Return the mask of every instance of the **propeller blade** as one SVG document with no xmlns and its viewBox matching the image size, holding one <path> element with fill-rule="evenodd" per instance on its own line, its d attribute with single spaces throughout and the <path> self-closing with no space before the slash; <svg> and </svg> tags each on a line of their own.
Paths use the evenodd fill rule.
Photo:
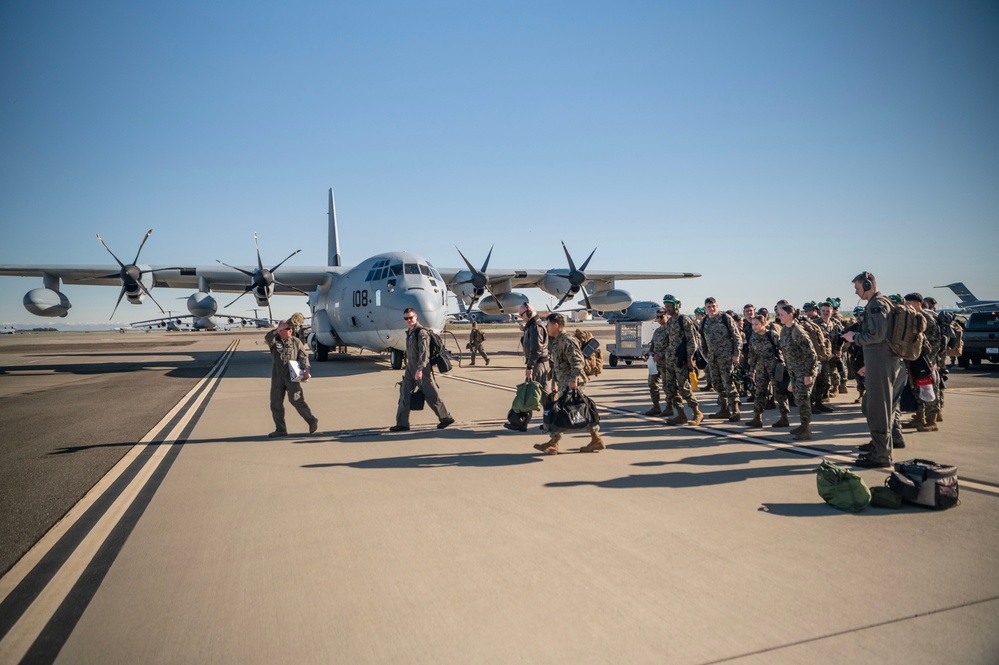
<svg viewBox="0 0 999 665">
<path fill-rule="evenodd" d="M 252 277 L 253 273 L 245 270 L 225 263 L 219 260 L 215 260 L 219 263 L 225 266 L 238 271 L 248 276 Z"/>
<path fill-rule="evenodd" d="M 102 246 L 109 252 L 123 270 L 125 266 L 122 262 L 107 246 L 102 239 L 98 233 L 96 236 Z M 111 277 L 117 276 L 119 275 L 111 275 Z"/>
<path fill-rule="evenodd" d="M 573 295 L 570 288 L 563 296 L 555 306 L 553 310 L 557 310 L 567 299 Z"/>
<path fill-rule="evenodd" d="M 257 238 L 257 234 L 258 233 L 254 232 L 254 240 L 257 254 L 258 262 L 258 267 L 261 273 L 264 270 L 260 253 L 259 246 Z"/>
<path fill-rule="evenodd" d="M 137 251 L 135 258 L 132 263 L 133 265 L 137 263 L 140 254 L 145 243 L 152 232 L 152 229 L 149 229 L 146 233 L 142 241 L 141 241 L 139 249 Z"/>
<path fill-rule="evenodd" d="M 123 284 L 118 298 L 118 299 L 110 317 L 109 316 L 109 320 L 113 319 L 113 317 L 121 301 L 125 294 L 126 290 Z"/>
<path fill-rule="evenodd" d="M 576 272 L 576 268 L 572 258 L 566 247 L 564 241 L 561 241 L 562 246 L 566 257 L 568 262 L 569 267 L 572 272 Z"/>
<path fill-rule="evenodd" d="M 579 269 L 580 272 L 584 272 L 589 263 L 593 256 L 596 250 L 596 248 L 594 248 L 594 249 L 586 260 Z"/>
<path fill-rule="evenodd" d="M 274 279 L 273 283 L 288 289 L 296 291 L 304 295 L 309 296 L 309 293 L 297 287 L 290 285 L 285 284 Z"/>
<path fill-rule="evenodd" d="M 229 307 L 245 295 L 251 291 L 252 291 L 253 287 L 252 286 L 246 288 L 243 293 L 242 293 L 238 296 L 233 301 L 226 305 L 225 306 L 225 307 Z"/>
<path fill-rule="evenodd" d="M 478 272 L 468 259 L 464 255 L 459 248 L 458 249 L 456 245 L 455 248 L 458 252 L 461 257 L 464 261 L 470 272 L 474 274 Z"/>
<path fill-rule="evenodd" d="M 587 293 L 585 289 L 582 289 L 583 298 L 586 306 L 586 309 L 589 311 L 593 309 L 588 297 Z"/>
<path fill-rule="evenodd" d="M 166 313 L 160 305 L 151 294 L 150 292 L 142 282 L 137 280 L 136 282 L 144 294 L 150 298 L 157 306 L 161 311 L 161 313 Z"/>
<path fill-rule="evenodd" d="M 487 269 L 491 256 L 492 252 L 494 248 L 494 244 L 490 249 L 489 253 L 488 253 L 486 258 L 480 271 L 480 272 L 485 273 Z"/>
<path fill-rule="evenodd" d="M 272 273 L 274 272 L 289 259 L 302 251 L 303 250 L 299 249 L 294 252 L 287 257 L 282 261 L 272 268 L 270 271 Z"/>
</svg>

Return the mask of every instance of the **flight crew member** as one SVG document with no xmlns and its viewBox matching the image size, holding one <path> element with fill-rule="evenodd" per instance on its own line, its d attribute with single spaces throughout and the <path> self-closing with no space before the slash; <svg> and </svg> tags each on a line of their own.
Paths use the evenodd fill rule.
<svg viewBox="0 0 999 665">
<path fill-rule="evenodd" d="M 585 360 L 578 342 L 573 335 L 564 334 L 565 318 L 561 313 L 556 312 L 548 315 L 546 323 L 550 344 L 553 389 L 563 396 L 570 389 L 582 391 L 582 387 L 586 380 L 585 367 Z M 558 455 L 559 443 L 562 436 L 562 431 L 555 427 L 550 427 L 550 441 L 534 445 L 535 449 L 550 455 Z M 594 424 L 587 427 L 591 437 L 590 443 L 580 448 L 580 452 L 598 452 L 606 447 L 599 433 L 599 424 Z"/>
<path fill-rule="evenodd" d="M 791 434 L 795 440 L 806 440 L 811 438 L 810 426 L 811 416 L 811 407 L 810 394 L 818 369 L 818 361 L 813 345 L 807 334 L 800 327 L 797 319 L 799 314 L 791 304 L 782 304 L 777 307 L 777 314 L 782 326 L 780 337 L 780 345 L 786 368 L 790 373 L 792 393 L 799 410 L 800 423 L 799 427 L 792 429 Z"/>
<path fill-rule="evenodd" d="M 476 363 L 476 358 L 477 354 L 481 354 L 484 360 L 486 365 L 489 365 L 489 358 L 484 349 L 482 343 L 485 339 L 485 335 L 479 329 L 476 321 L 472 321 L 468 344 L 467 347 L 471 355 L 470 365 L 474 366 Z"/>
<path fill-rule="evenodd" d="M 425 402 L 439 418 L 438 429 L 444 429 L 455 422 L 448 412 L 434 385 L 432 367 L 429 366 L 430 352 L 430 338 L 425 329 L 419 325 L 417 314 L 413 308 L 407 308 L 404 312 L 404 319 L 408 327 L 406 351 L 406 366 L 400 389 L 400 396 L 396 418 L 396 425 L 389 428 L 393 432 L 409 430 L 410 403 L 413 390 L 419 386 L 425 397 Z"/>
<path fill-rule="evenodd" d="M 666 362 L 663 383 L 666 400 L 676 405 L 677 415 L 665 421 L 670 425 L 687 425 L 698 426 L 705 416 L 699 409 L 699 404 L 691 389 L 689 374 L 696 366 L 694 360 L 699 338 L 695 325 L 690 317 L 680 314 L 681 301 L 667 293 L 663 299 L 667 319 L 666 326 L 667 347 L 665 352 Z M 692 414 L 689 421 L 684 410 L 684 401 L 690 407 Z"/>
<path fill-rule="evenodd" d="M 533 380 L 541 384 L 543 390 L 547 390 L 550 382 L 551 366 L 549 352 L 549 338 L 546 326 L 530 303 L 524 303 L 519 310 L 519 315 L 524 322 L 522 341 L 526 365 L 525 374 L 525 380 Z"/>
<path fill-rule="evenodd" d="M 770 426 L 776 428 L 790 426 L 788 418 L 789 412 L 787 391 L 779 389 L 776 374 L 777 364 L 782 360 L 779 344 L 779 335 L 770 326 L 765 310 L 761 309 L 761 314 L 755 315 L 752 319 L 753 332 L 749 344 L 749 364 L 755 383 L 754 406 L 754 419 L 746 424 L 750 427 L 763 427 L 762 417 L 773 394 L 780 411 L 780 419 Z"/>
<path fill-rule="evenodd" d="M 648 378 L 648 385 L 653 405 L 645 414 L 651 416 L 663 414 L 660 404 L 660 390 L 664 382 L 663 375 L 665 370 L 667 341 L 666 334 L 666 309 L 660 308 L 656 313 L 656 320 L 659 326 L 653 333 L 650 343 L 650 354 L 655 367 L 655 372 L 650 370 Z M 670 400 L 670 395 L 667 394 L 667 407 L 669 415 L 673 415 L 673 406 Z"/>
<path fill-rule="evenodd" d="M 707 297 L 704 308 L 707 317 L 702 324 L 702 330 L 708 364 L 707 369 L 711 377 L 712 386 L 718 394 L 719 411 L 707 417 L 713 419 L 727 419 L 731 422 L 740 421 L 738 394 L 732 375 L 733 367 L 738 364 L 742 343 L 741 334 L 732 316 L 726 313 L 719 313 L 716 298 Z"/>
<path fill-rule="evenodd" d="M 859 344 L 863 348 L 864 358 L 864 377 L 867 396 L 866 418 L 872 439 L 871 443 L 861 447 L 863 454 L 855 461 L 857 466 L 873 468 L 889 468 L 892 462 L 893 440 L 896 434 L 895 427 L 897 420 L 895 392 L 900 376 L 903 376 L 901 360 L 892 353 L 887 340 L 891 304 L 888 298 L 878 291 L 875 276 L 865 271 L 854 278 L 853 283 L 857 296 L 867 301 L 860 332 L 848 331 L 842 335 L 846 341 Z"/>
<path fill-rule="evenodd" d="M 285 419 L 284 400 L 286 393 L 289 401 L 309 426 L 309 434 L 317 431 L 318 419 L 313 415 L 304 398 L 301 382 L 292 381 L 289 366 L 289 361 L 297 361 L 302 371 L 301 381 L 310 379 L 310 367 L 308 351 L 300 339 L 292 334 L 293 330 L 288 321 L 281 321 L 276 329 L 266 332 L 265 339 L 272 356 L 272 370 L 270 394 L 270 408 L 276 429 L 267 436 L 274 438 L 287 436 L 287 429 Z"/>
</svg>

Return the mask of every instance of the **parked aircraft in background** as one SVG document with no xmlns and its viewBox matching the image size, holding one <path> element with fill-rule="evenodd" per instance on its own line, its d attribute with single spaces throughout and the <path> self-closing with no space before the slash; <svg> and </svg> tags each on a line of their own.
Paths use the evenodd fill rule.
<svg viewBox="0 0 999 665">
<path fill-rule="evenodd" d="M 214 317 L 200 317 L 188 314 L 184 315 L 171 316 L 129 323 L 132 328 L 144 328 L 148 329 L 161 328 L 170 331 L 179 331 L 190 330 L 199 331 L 204 330 L 211 331 L 235 325 L 242 327 L 247 326 L 253 326 L 259 328 L 270 328 L 266 319 L 262 319 L 221 314 Z"/>
<path fill-rule="evenodd" d="M 601 316 L 609 323 L 626 322 L 638 322 L 651 321 L 655 319 L 657 311 L 662 308 L 662 304 L 652 301 L 635 301 L 623 311 L 594 312 L 596 315 Z"/>
<path fill-rule="evenodd" d="M 312 316 L 313 342 L 317 360 L 326 360 L 332 347 L 353 346 L 377 352 L 391 351 L 393 367 L 400 368 L 407 337 L 402 311 L 412 306 L 424 326 L 442 331 L 447 315 L 448 290 L 468 304 L 479 298 L 479 307 L 485 314 L 517 313 L 520 305 L 529 298 L 513 289 L 538 288 L 560 299 L 556 309 L 569 298 L 581 293 L 583 303 L 588 309 L 625 310 L 633 303 L 629 292 L 615 287 L 618 281 L 696 278 L 700 274 L 684 272 L 586 271 L 595 250 L 578 269 L 563 242 L 568 268 L 499 270 L 487 275 L 488 259 L 478 271 L 466 260 L 466 269 L 438 270 L 423 257 L 402 250 L 375 255 L 350 268 L 341 264 L 333 190 L 328 191 L 328 260 L 326 266 L 282 267 L 283 261 L 270 271 L 264 270 L 259 251 L 257 268 L 178 265 L 169 267 L 137 265 L 137 258 L 128 266 L 119 261 L 118 272 L 106 265 L 0 265 L 0 275 L 42 277 L 43 286 L 25 294 L 24 307 L 37 316 L 65 317 L 71 306 L 68 297 L 59 290 L 62 282 L 120 286 L 119 302 L 126 294 L 131 304 L 140 304 L 154 287 L 197 289 L 187 300 L 188 311 L 195 317 L 209 318 L 218 311 L 212 291 L 245 294 L 253 290 L 260 304 L 274 294 L 307 292 Z M 280 267 L 280 280 L 273 274 Z"/>
<path fill-rule="evenodd" d="M 459 313 L 450 315 L 451 319 L 456 322 L 469 322 L 474 321 L 478 323 L 508 323 L 515 322 L 517 318 L 517 314 L 487 314 L 478 309 L 470 309 L 466 307 L 464 302 L 461 298 L 457 298 L 457 305 L 459 309 Z"/>
<path fill-rule="evenodd" d="M 999 300 L 983 300 L 976 298 L 963 282 L 934 287 L 935 288 L 949 288 L 958 296 L 959 300 L 957 304 L 958 308 L 968 312 L 994 310 L 999 308 Z"/>
<path fill-rule="evenodd" d="M 14 327 L 10 326 L 0 326 L 0 334 L 13 334 L 17 331 Z"/>
</svg>

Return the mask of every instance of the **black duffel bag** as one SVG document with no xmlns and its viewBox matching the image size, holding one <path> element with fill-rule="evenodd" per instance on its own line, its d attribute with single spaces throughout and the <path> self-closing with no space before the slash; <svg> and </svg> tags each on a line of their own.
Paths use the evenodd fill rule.
<svg viewBox="0 0 999 665">
<path fill-rule="evenodd" d="M 599 424 L 599 417 L 594 401 L 577 389 L 569 389 L 556 401 L 552 408 L 552 425 L 561 430 L 571 430 L 584 429 Z"/>
</svg>

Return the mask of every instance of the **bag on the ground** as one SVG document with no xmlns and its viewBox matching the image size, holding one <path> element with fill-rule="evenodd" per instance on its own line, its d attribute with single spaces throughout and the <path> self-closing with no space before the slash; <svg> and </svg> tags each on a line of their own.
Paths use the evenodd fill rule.
<svg viewBox="0 0 999 665">
<path fill-rule="evenodd" d="M 859 512 L 866 508 L 871 502 L 871 492 L 859 475 L 824 459 L 817 471 L 817 489 L 820 496 L 831 506 L 849 512 Z"/>
<path fill-rule="evenodd" d="M 424 409 L 425 405 L 425 395 L 421 388 L 417 388 L 410 396 L 410 411 L 419 411 Z"/>
<path fill-rule="evenodd" d="M 552 426 L 564 430 L 570 430 L 583 429 L 599 423 L 599 416 L 595 405 L 590 398 L 578 390 L 569 389 L 557 400 L 552 408 Z"/>
<path fill-rule="evenodd" d="M 892 509 L 900 509 L 903 500 L 901 496 L 886 485 L 884 486 L 877 486 L 870 488 L 871 494 L 871 506 Z"/>
<path fill-rule="evenodd" d="M 442 339 L 439 334 L 429 328 L 422 328 L 427 332 L 429 340 L 429 364 L 441 374 L 451 371 L 452 367 L 451 354 L 445 347 Z"/>
<path fill-rule="evenodd" d="M 920 459 L 894 463 L 894 470 L 886 482 L 887 487 L 901 496 L 904 501 L 938 509 L 953 507 L 959 504 L 959 488 L 956 466 L 939 464 L 933 461 Z"/>
<path fill-rule="evenodd" d="M 532 417 L 531 412 L 519 412 L 513 409 L 508 411 L 507 420 L 511 427 L 516 430 L 525 431 Z"/>
<path fill-rule="evenodd" d="M 529 412 L 536 411 L 541 409 L 541 401 L 543 390 L 541 384 L 536 381 L 529 380 L 517 386 L 516 395 L 513 401 L 512 410 L 520 412 Z"/>
<path fill-rule="evenodd" d="M 916 360 L 921 354 L 925 338 L 926 318 L 913 307 L 902 304 L 893 303 L 888 316 L 888 326 L 887 341 L 892 353 L 896 356 L 909 361 Z"/>
<path fill-rule="evenodd" d="M 584 372 L 587 377 L 598 376 L 602 371 L 603 361 L 599 341 L 594 338 L 592 334 L 587 331 L 577 328 L 573 333 L 575 338 L 579 341 L 581 350 L 584 357 Z"/>
</svg>

